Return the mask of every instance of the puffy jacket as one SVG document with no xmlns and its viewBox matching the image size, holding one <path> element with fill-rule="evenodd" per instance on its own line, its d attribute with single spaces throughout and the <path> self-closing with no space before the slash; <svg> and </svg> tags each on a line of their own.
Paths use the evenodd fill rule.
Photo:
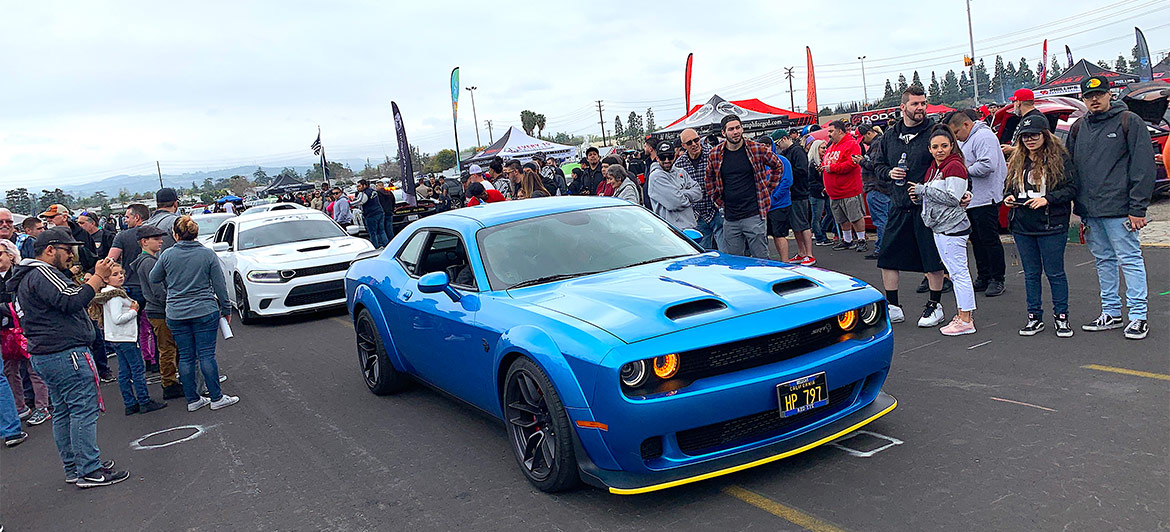
<svg viewBox="0 0 1170 532">
<path fill-rule="evenodd" d="M 104 332 L 104 339 L 109 342 L 136 342 L 138 329 L 138 313 L 131 306 L 134 302 L 123 289 L 106 286 L 94 299 L 94 303 L 100 304 L 102 313 L 102 325 Z"/>
<path fill-rule="evenodd" d="M 25 259 L 15 266 L 7 285 L 8 291 L 14 291 L 24 313 L 21 324 L 28 342 L 28 352 L 33 355 L 43 355 L 57 353 L 72 348 L 88 346 L 94 338 L 94 330 L 87 309 L 95 294 L 94 289 L 87 284 L 78 285 L 66 273 L 47 263 L 34 259 Z"/>
<path fill-rule="evenodd" d="M 968 173 L 962 158 L 957 154 L 953 153 L 940 164 L 933 162 L 926 172 L 926 182 L 915 186 L 915 192 L 919 196 L 922 207 L 921 216 L 925 225 L 935 233 L 952 234 L 970 229 L 970 223 L 965 211 L 960 205 L 960 200 L 967 190 Z"/>
<path fill-rule="evenodd" d="M 1155 173 L 1154 155 L 1150 136 L 1144 121 L 1119 101 L 1114 101 L 1109 109 L 1101 113 L 1090 113 L 1073 124 L 1066 146 L 1080 178 L 1074 212 L 1083 217 L 1122 217 L 1127 216 L 1144 217 L 1153 192 Z M 1122 121 L 1129 121 L 1123 128 Z"/>
<path fill-rule="evenodd" d="M 679 168 L 673 168 L 669 171 L 665 170 L 660 163 L 656 162 L 650 166 L 650 173 L 647 181 L 649 198 L 655 213 L 679 230 L 692 229 L 697 228 L 697 220 L 691 204 L 702 199 L 702 192 L 697 183 Z"/>
</svg>

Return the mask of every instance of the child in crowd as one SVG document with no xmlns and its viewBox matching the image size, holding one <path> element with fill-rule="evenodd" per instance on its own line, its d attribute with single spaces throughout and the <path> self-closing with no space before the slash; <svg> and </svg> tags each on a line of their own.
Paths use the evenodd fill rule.
<svg viewBox="0 0 1170 532">
<path fill-rule="evenodd" d="M 91 301 L 90 314 L 102 324 L 106 342 L 113 347 L 119 363 L 118 382 L 125 406 L 125 415 L 151 412 L 166 407 L 167 403 L 151 400 L 145 380 L 145 369 L 143 357 L 137 344 L 138 336 L 138 305 L 122 287 L 125 279 L 125 272 L 120 265 L 115 264 L 107 281 L 107 286 Z"/>
<path fill-rule="evenodd" d="M 926 226 L 932 230 L 939 255 L 953 283 L 958 312 L 951 323 L 941 328 L 940 332 L 948 337 L 976 333 L 972 313 L 976 307 L 973 287 L 967 260 L 967 245 L 971 225 L 964 209 L 960 206 L 961 200 L 968 187 L 968 175 L 962 154 L 952 133 L 944 126 L 939 126 L 931 134 L 929 147 L 933 159 L 922 184 L 907 183 L 911 200 L 922 205 L 922 218 Z"/>
</svg>

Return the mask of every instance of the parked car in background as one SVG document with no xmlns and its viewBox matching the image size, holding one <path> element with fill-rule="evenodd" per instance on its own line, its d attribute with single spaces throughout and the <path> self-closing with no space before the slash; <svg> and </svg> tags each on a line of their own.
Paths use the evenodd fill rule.
<svg viewBox="0 0 1170 532">
<path fill-rule="evenodd" d="M 283 210 L 292 210 L 297 209 L 312 210 L 308 207 L 295 203 L 278 202 L 253 206 L 244 211 L 246 214 L 250 214 L 263 212 Z"/>
<path fill-rule="evenodd" d="M 211 247 L 212 240 L 217 231 L 224 221 L 236 217 L 236 215 L 228 213 L 213 213 L 209 214 L 192 214 L 192 219 L 198 223 L 199 231 L 197 241 L 206 246 Z"/>
</svg>

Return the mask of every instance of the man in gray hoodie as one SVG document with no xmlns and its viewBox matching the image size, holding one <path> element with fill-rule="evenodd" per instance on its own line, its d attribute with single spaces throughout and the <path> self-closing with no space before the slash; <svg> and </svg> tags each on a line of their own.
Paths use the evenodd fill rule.
<svg viewBox="0 0 1170 532">
<path fill-rule="evenodd" d="M 692 205 L 702 199 L 703 193 L 696 182 L 685 172 L 673 166 L 675 151 L 673 144 L 668 141 L 663 141 L 655 149 L 655 161 L 651 166 L 647 181 L 650 201 L 655 213 L 679 230 L 692 229 L 697 228 L 697 219 Z"/>
<path fill-rule="evenodd" d="M 988 125 L 980 120 L 974 120 L 966 111 L 957 111 L 948 118 L 947 125 L 958 141 L 968 172 L 972 196 L 970 204 L 966 211 L 971 224 L 971 240 L 978 274 L 973 283 L 973 289 L 989 297 L 1001 296 L 1005 290 L 1005 263 L 1003 246 L 999 238 L 999 214 L 1007 172 L 1007 165 L 997 137 Z"/>
<path fill-rule="evenodd" d="M 1079 175 L 1078 192 L 1073 211 L 1082 218 L 1086 231 L 1086 242 L 1096 261 L 1103 313 L 1095 321 L 1082 325 L 1084 331 L 1103 331 L 1122 328 L 1119 267 L 1125 276 L 1129 323 L 1123 334 L 1130 339 L 1143 339 L 1148 334 L 1146 270 L 1137 232 L 1146 225 L 1146 211 L 1153 192 L 1155 169 L 1151 140 L 1144 121 L 1120 101 L 1111 101 L 1108 78 L 1094 75 L 1081 83 L 1082 98 L 1090 112 L 1072 125 L 1066 145 Z"/>
</svg>

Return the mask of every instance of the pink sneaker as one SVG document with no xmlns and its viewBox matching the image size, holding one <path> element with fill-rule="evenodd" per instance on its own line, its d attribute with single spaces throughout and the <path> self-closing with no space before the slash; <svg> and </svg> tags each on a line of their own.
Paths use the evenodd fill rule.
<svg viewBox="0 0 1170 532">
<path fill-rule="evenodd" d="M 806 266 L 815 266 L 817 263 L 816 259 L 812 256 L 803 257 L 803 259 L 801 262 L 801 265 Z"/>
<path fill-rule="evenodd" d="M 943 335 L 950 336 L 957 336 L 976 333 L 976 329 L 973 322 L 964 322 L 956 315 L 949 324 L 941 328 L 940 331 Z"/>
</svg>

